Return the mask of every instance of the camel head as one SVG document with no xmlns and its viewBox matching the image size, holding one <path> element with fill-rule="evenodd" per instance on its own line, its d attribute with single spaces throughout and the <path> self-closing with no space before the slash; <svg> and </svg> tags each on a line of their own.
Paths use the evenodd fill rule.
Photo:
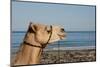
<svg viewBox="0 0 100 67">
<path fill-rule="evenodd" d="M 34 32 L 31 34 L 34 34 L 34 40 L 39 43 L 42 44 L 44 44 L 48 42 L 49 43 L 55 42 L 56 41 L 61 40 L 65 38 L 65 32 L 64 28 L 62 28 L 59 26 L 50 25 L 50 26 L 42 24 L 39 24 L 35 23 L 37 24 L 31 23 L 30 22 L 29 29 L 30 30 Z"/>
</svg>

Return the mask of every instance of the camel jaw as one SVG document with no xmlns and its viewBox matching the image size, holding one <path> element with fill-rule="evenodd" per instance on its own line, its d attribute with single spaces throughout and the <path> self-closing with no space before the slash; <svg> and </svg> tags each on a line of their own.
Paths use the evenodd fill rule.
<svg viewBox="0 0 100 67">
<path fill-rule="evenodd" d="M 65 39 L 66 35 L 64 34 L 58 34 L 58 35 L 60 39 L 61 40 Z"/>
</svg>

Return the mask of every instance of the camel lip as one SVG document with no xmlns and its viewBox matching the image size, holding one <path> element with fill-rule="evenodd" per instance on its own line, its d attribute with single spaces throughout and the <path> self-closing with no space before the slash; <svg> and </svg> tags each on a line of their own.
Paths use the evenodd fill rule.
<svg viewBox="0 0 100 67">
<path fill-rule="evenodd" d="M 66 37 L 66 35 L 64 34 L 58 34 L 58 36 L 62 37 Z"/>
</svg>

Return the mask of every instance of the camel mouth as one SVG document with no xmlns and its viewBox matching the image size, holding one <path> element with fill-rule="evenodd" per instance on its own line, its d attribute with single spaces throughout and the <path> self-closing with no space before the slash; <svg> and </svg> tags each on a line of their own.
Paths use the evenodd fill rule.
<svg viewBox="0 0 100 67">
<path fill-rule="evenodd" d="M 58 34 L 58 36 L 59 36 L 61 40 L 65 38 L 67 36 L 65 34 L 61 35 L 63 34 Z"/>
</svg>

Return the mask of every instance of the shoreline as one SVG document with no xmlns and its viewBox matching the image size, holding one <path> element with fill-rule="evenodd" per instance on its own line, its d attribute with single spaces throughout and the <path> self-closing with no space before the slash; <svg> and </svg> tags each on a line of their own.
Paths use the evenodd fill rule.
<svg viewBox="0 0 100 67">
<path fill-rule="evenodd" d="M 85 50 L 92 49 L 96 49 L 96 46 L 77 46 L 79 47 L 75 46 L 73 47 L 57 47 L 49 48 L 45 48 L 44 51 L 48 51 L 59 50 Z M 16 47 L 12 48 L 11 49 L 12 52 L 17 52 L 19 48 L 20 47 L 14 48 Z"/>
<path fill-rule="evenodd" d="M 92 49 L 96 49 L 96 47 L 94 46 L 77 46 L 79 47 L 75 46 L 77 47 L 59 47 L 55 48 L 57 47 L 52 48 L 48 48 L 44 49 L 44 51 L 48 51 L 59 50 L 85 50 Z"/>
</svg>

